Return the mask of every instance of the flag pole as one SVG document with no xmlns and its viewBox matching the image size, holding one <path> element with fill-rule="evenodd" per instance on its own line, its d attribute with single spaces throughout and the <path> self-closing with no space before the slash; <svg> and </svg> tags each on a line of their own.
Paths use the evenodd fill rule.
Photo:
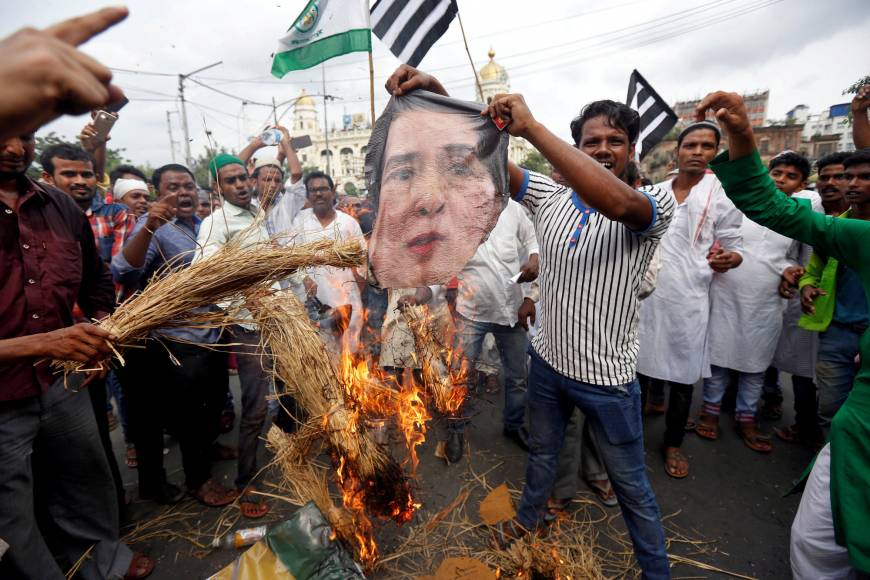
<svg viewBox="0 0 870 580">
<path fill-rule="evenodd" d="M 374 85 L 373 47 L 374 45 L 372 38 L 371 13 L 370 1 L 366 0 L 366 14 L 369 32 L 370 44 L 368 54 L 368 58 L 370 81 L 370 99 L 371 121 L 371 127 L 374 128 L 375 118 L 375 108 Z"/>
<path fill-rule="evenodd" d="M 372 51 L 368 51 L 368 58 L 370 78 L 370 99 L 371 121 L 371 126 L 374 127 L 375 119 L 375 108 L 374 77 L 373 58 Z"/>
<path fill-rule="evenodd" d="M 328 97 L 326 87 L 325 65 L 321 63 L 324 110 L 324 134 L 326 153 L 327 174 L 331 176 L 331 152 L 329 148 L 329 138 L 327 105 Z"/>
<path fill-rule="evenodd" d="M 483 93 L 479 78 L 469 48 L 460 12 L 457 4 L 457 18 L 459 22 L 461 32 L 466 52 L 467 53 L 472 70 L 480 99 L 483 100 Z"/>
</svg>

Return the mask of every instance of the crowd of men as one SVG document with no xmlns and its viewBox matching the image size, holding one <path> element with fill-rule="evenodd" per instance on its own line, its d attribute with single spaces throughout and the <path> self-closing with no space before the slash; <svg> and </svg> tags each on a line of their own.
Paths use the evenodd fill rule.
<svg viewBox="0 0 870 580">
<path fill-rule="evenodd" d="M 414 340 L 400 313 L 407 306 L 425 304 L 441 335 L 452 342 L 471 378 L 489 356 L 504 377 L 503 435 L 528 452 L 524 488 L 515 519 L 494 527 L 495 540 L 504 546 L 530 533 L 541 533 L 569 504 L 582 477 L 606 506 L 619 504 L 644 578 L 670 578 L 660 511 L 646 471 L 642 415 L 665 414 L 663 465 L 670 478 L 686 478 L 691 466 L 681 448 L 687 432 L 716 441 L 722 412 L 732 407 L 736 429 L 750 451 L 771 454 L 774 441 L 759 427 L 759 417 L 782 418 L 781 374 L 791 376 L 796 422 L 774 430 L 782 442 L 805 444 L 819 453 L 792 529 L 791 563 L 797 578 L 846 578 L 870 571 L 870 415 L 867 350 L 870 231 L 870 92 L 865 86 L 852 101 L 855 152 L 833 153 L 815 161 L 785 150 L 762 167 L 741 98 L 714 92 L 699 105 L 697 121 L 682 128 L 677 140 L 676 171 L 660 184 L 642 185 L 634 159 L 640 116 L 628 106 L 607 99 L 588 103 L 570 125 L 570 144 L 536 121 L 520 95 L 497 95 L 480 113 L 509 120 L 508 131 L 529 141 L 554 167 L 550 176 L 508 164 L 511 199 L 489 236 L 454 281 L 443 285 L 385 291 L 370 285 L 363 269 L 312 268 L 274 285 L 302 299 L 330 349 L 360 354 L 401 381 L 415 371 Z M 168 163 L 147 176 L 127 164 L 105 171 L 106 137 L 89 121 L 76 144 L 62 142 L 40 152 L 41 180 L 26 177 L 35 156 L 33 131 L 60 114 L 97 110 L 120 96 L 107 71 L 73 47 L 126 16 L 125 10 L 109 9 L 41 31 L 24 30 L 0 42 L 2 88 L 0 92 L 0 260 L 5 274 L 0 309 L 0 577 L 59 578 L 88 551 L 79 571 L 82 578 L 145 578 L 155 563 L 120 542 L 119 526 L 127 498 L 108 433 L 119 423 L 124 432 L 126 466 L 137 469 L 139 499 L 172 505 L 189 495 L 208 507 L 237 503 L 245 518 L 263 518 L 270 506 L 257 491 L 261 437 L 271 415 L 268 394 L 278 391 L 254 319 L 243 314 L 231 328 L 179 327 L 157 329 L 110 372 L 59 377 L 46 364 L 52 359 L 95 363 L 112 356 L 110 332 L 92 324 L 157 278 L 214 255 L 223 244 L 368 238 L 373 229 L 371 204 L 339 199 L 331 176 L 316 170 L 304 176 L 286 128 L 275 154 L 257 137 L 238 155 L 218 154 L 209 162 L 210 183 L 198 183 L 190 167 Z M 450 463 L 462 462 L 465 431 L 484 389 L 499 388 L 484 379 L 471 387 L 461 415 L 449 423 L 446 455 Z M 448 95 L 438 79 L 403 64 L 386 83 L 395 97 L 417 89 Z M 168 480 L 163 465 L 164 432 L 179 442 L 185 489 Z M 218 445 L 217 437 L 233 427 L 230 366 L 238 373 L 241 395 L 237 446 Z M 237 459 L 237 476 L 231 489 L 212 477 L 213 460 Z M 70 64 L 60 76 L 19 75 L 19 65 L 51 66 L 55 58 Z M 274 422 L 291 431 L 300 413 L 279 413 Z M 695 388 L 704 397 L 699 415 L 690 416 Z M 725 130 L 729 152 L 719 153 Z M 408 195 L 420 195 L 412 177 Z M 62 100 L 47 88 L 64 88 Z"/>
</svg>

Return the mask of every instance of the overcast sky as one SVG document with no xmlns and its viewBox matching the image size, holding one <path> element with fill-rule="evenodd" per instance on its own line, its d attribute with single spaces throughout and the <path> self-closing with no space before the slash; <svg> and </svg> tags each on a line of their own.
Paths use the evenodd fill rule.
<svg viewBox="0 0 870 580">
<path fill-rule="evenodd" d="M 807 104 L 813 112 L 849 99 L 840 92 L 868 72 L 867 41 L 870 31 L 870 3 L 863 0 L 669 0 L 460 0 L 459 7 L 477 69 L 487 62 L 490 46 L 509 74 L 513 91 L 523 93 L 537 118 L 567 139 L 569 122 L 585 102 L 602 98 L 625 99 L 630 71 L 636 67 L 668 102 L 699 97 L 716 88 L 741 92 L 770 89 L 769 117 L 782 118 L 795 104 Z M 240 98 L 263 103 L 293 99 L 303 87 L 310 93 L 322 93 L 320 67 L 290 73 L 280 81 L 270 76 L 271 56 L 279 39 L 308 0 L 173 0 L 133 0 L 129 19 L 85 45 L 84 50 L 110 67 L 140 71 L 139 75 L 116 71 L 116 81 L 131 99 L 113 133 L 112 146 L 123 147 L 133 163 L 156 166 L 171 161 L 166 111 L 170 111 L 178 161 L 183 159 L 181 126 L 176 99 L 178 75 L 222 60 L 223 64 L 196 76 L 203 82 Z M 193 154 L 206 147 L 206 126 L 218 143 L 237 150 L 267 122 L 271 109 L 221 95 L 188 81 L 186 93 Z M 369 111 L 367 54 L 357 53 L 326 61 L 327 93 L 337 98 L 329 107 L 330 124 L 339 123 L 342 113 Z M 439 77 L 454 97 L 473 99 L 473 80 L 457 20 L 419 65 Z M 81 0 L 37 0 L 27 3 L 4 2 L 0 36 L 24 26 L 40 27 L 101 7 L 100 3 Z M 382 85 L 399 61 L 374 37 L 376 110 L 381 111 L 388 97 Z M 64 118 L 42 129 L 71 137 L 78 134 L 85 118 Z"/>
</svg>

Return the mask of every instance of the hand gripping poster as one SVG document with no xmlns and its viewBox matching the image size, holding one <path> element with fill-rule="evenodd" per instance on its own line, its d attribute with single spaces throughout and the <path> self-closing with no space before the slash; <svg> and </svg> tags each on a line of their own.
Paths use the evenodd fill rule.
<svg viewBox="0 0 870 580">
<path fill-rule="evenodd" d="M 391 98 L 373 130 L 365 160 L 366 184 L 376 209 L 374 229 L 369 244 L 369 277 L 373 283 L 383 288 L 407 288 L 446 283 L 459 273 L 494 227 L 509 198 L 507 168 L 508 134 L 499 130 L 490 118 L 480 115 L 481 103 L 461 101 L 424 91 Z"/>
</svg>

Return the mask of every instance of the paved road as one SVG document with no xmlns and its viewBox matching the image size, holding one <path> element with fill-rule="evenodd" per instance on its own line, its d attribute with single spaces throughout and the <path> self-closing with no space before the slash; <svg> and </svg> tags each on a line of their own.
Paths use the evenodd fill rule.
<svg viewBox="0 0 870 580">
<path fill-rule="evenodd" d="M 691 462 L 691 472 L 688 478 L 676 482 L 665 474 L 659 450 L 664 424 L 664 417 L 652 417 L 645 424 L 646 464 L 663 514 L 677 514 L 671 520 L 696 539 L 716 540 L 717 552 L 696 557 L 718 567 L 752 577 L 767 579 L 790 578 L 788 559 L 789 528 L 799 501 L 799 496 L 782 497 L 792 480 L 799 475 L 811 457 L 811 453 L 803 448 L 774 440 L 774 452 L 767 457 L 749 450 L 730 427 L 730 418 L 723 417 L 720 441 L 709 442 L 689 433 L 684 448 Z M 475 470 L 481 472 L 496 466 L 486 479 L 495 485 L 503 480 L 518 488 L 522 485 L 525 466 L 525 455 L 501 435 L 499 395 L 488 395 L 481 414 L 468 434 Z M 146 542 L 137 546 L 159 560 L 153 579 L 205 578 L 235 558 L 235 552 L 215 552 L 201 559 L 192 553 L 196 551 L 184 540 Z M 436 423 L 431 430 L 427 442 L 419 448 L 421 497 L 427 511 L 434 513 L 453 499 L 466 479 L 468 460 L 450 467 L 434 457 L 434 443 L 444 430 Z M 135 497 L 135 471 L 123 467 L 123 445 L 119 429 L 112 434 L 128 490 Z M 171 443 L 166 465 L 171 480 L 180 484 L 183 480 L 177 446 Z M 143 521 L 157 513 L 157 507 L 148 502 L 134 502 L 129 511 L 134 521 Z M 675 566 L 674 577 L 727 577 L 683 566 Z M 230 483 L 235 473 L 235 462 L 215 463 L 215 473 Z M 217 518 L 218 512 L 191 503 L 185 509 L 201 511 L 203 518 L 196 523 L 203 526 Z M 792 418 L 789 380 L 784 376 L 786 421 Z M 294 508 L 276 501 L 275 518 L 286 517 Z M 388 549 L 393 532 L 385 529 L 382 547 Z M 231 384 L 238 402 L 238 381 L 232 376 Z M 236 434 L 223 436 L 224 443 L 234 444 Z M 700 389 L 695 390 L 695 407 L 699 407 Z"/>
</svg>

